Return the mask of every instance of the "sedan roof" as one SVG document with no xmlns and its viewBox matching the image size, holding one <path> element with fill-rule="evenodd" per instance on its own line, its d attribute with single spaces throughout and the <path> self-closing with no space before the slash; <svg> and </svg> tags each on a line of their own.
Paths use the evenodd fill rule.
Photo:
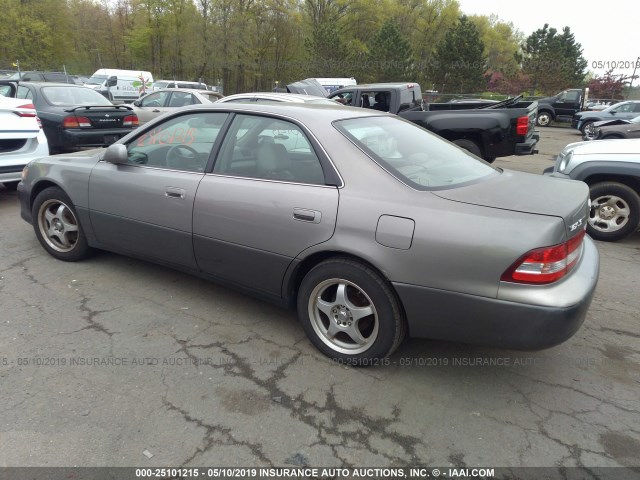
<svg viewBox="0 0 640 480">
<path fill-rule="evenodd" d="M 224 98 L 224 103 L 239 99 L 245 99 L 249 100 L 258 97 L 265 99 L 272 100 L 275 102 L 287 102 L 291 103 L 295 102 L 300 103 L 323 103 L 327 104 L 332 103 L 338 103 L 323 97 L 318 96 L 292 93 L 262 92 L 252 92 L 248 93 L 243 93 L 231 95 Z"/>
</svg>

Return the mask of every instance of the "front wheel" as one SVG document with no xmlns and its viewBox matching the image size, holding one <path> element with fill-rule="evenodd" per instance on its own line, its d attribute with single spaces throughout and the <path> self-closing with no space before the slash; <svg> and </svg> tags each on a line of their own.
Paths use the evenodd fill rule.
<svg viewBox="0 0 640 480">
<path fill-rule="evenodd" d="M 93 252 L 88 245 L 86 238 L 74 207 L 68 196 L 59 187 L 50 187 L 45 189 L 36 196 L 32 209 L 33 226 L 38 239 L 47 252 L 56 258 L 66 261 L 76 261 L 86 258 Z"/>
<path fill-rule="evenodd" d="M 580 130 L 584 137 L 588 134 L 592 136 L 595 129 L 593 125 L 593 121 L 587 121 L 581 126 Z"/>
<path fill-rule="evenodd" d="M 596 140 L 598 135 L 598 133 L 595 126 L 593 122 L 586 122 L 582 128 L 583 138 L 583 140 L 587 141 Z"/>
<path fill-rule="evenodd" d="M 378 361 L 387 357 L 398 347 L 405 335 L 405 321 L 395 295 L 386 281 L 370 268 L 359 262 L 343 258 L 336 258 L 322 262 L 308 272 L 302 281 L 298 294 L 297 309 L 303 328 L 313 344 L 323 353 L 332 359 L 356 366 L 373 365 Z"/>
<path fill-rule="evenodd" d="M 552 120 L 552 117 L 550 113 L 545 111 L 542 111 L 537 114 L 536 125 L 544 127 L 549 126 Z"/>
<path fill-rule="evenodd" d="M 640 197 L 637 192 L 624 184 L 612 182 L 605 182 L 591 185 L 590 192 L 591 201 L 590 216 L 587 227 L 587 233 L 594 239 L 605 241 L 617 241 L 633 233 L 638 229 L 640 222 Z"/>
</svg>

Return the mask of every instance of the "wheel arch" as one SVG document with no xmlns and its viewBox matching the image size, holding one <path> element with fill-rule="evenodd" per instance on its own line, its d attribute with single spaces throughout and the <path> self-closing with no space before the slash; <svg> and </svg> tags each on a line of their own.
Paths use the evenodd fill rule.
<svg viewBox="0 0 640 480">
<path fill-rule="evenodd" d="M 614 182 L 626 185 L 637 192 L 640 196 L 640 177 L 619 173 L 593 173 L 584 178 L 584 182 L 591 187 L 593 185 L 604 182 Z"/>
<path fill-rule="evenodd" d="M 551 119 L 551 120 L 555 120 L 555 110 L 550 106 L 545 105 L 545 106 L 540 107 L 539 105 L 538 107 L 538 111 L 536 117 L 542 113 L 546 113 L 550 115 Z"/>
<path fill-rule="evenodd" d="M 453 143 L 459 140 L 466 140 L 472 142 L 476 145 L 480 152 L 480 157 L 484 158 L 486 154 L 485 143 L 482 133 L 478 132 L 469 132 L 471 133 L 466 133 L 452 136 L 452 139 L 447 139 Z"/>
<path fill-rule="evenodd" d="M 597 183 L 606 182 L 617 182 L 628 186 L 640 194 L 640 170 L 635 164 L 624 162 L 600 160 L 594 159 L 581 164 L 575 167 L 570 173 L 570 178 L 576 180 L 582 181 L 591 186 Z"/>
<path fill-rule="evenodd" d="M 319 264 L 326 260 L 336 258 L 351 260 L 360 263 L 369 268 L 379 275 L 382 280 L 386 282 L 388 286 L 395 296 L 406 324 L 406 315 L 400 298 L 393 285 L 384 273 L 376 265 L 360 256 L 349 252 L 337 250 L 322 250 L 309 255 L 293 266 L 287 273 L 284 280 L 283 287 L 284 299 L 287 306 L 292 307 L 296 305 L 299 288 L 302 281 L 306 274 Z"/>
<path fill-rule="evenodd" d="M 48 179 L 44 179 L 37 182 L 32 188 L 30 193 L 29 202 L 29 207 L 30 211 L 33 206 L 35 199 L 39 193 L 46 189 L 50 187 L 55 187 L 60 188 L 63 192 L 67 193 L 64 188 L 57 183 L 52 180 Z"/>
</svg>

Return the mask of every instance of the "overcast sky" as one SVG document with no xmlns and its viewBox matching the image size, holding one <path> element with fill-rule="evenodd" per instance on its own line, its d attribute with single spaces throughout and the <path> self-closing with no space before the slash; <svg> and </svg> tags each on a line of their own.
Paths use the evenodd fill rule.
<svg viewBox="0 0 640 480">
<path fill-rule="evenodd" d="M 496 14 L 503 21 L 510 22 L 527 37 L 536 30 L 543 27 L 545 23 L 561 32 L 563 27 L 568 26 L 576 39 L 583 46 L 583 55 L 588 62 L 588 70 L 602 75 L 608 68 L 594 68 L 593 62 L 625 62 L 631 65 L 640 57 L 640 42 L 635 40 L 640 29 L 640 1 L 636 0 L 577 1 L 573 0 L 536 0 L 527 2 L 495 0 L 458 0 L 462 12 L 469 15 L 476 14 L 485 15 Z M 614 74 L 624 73 L 629 75 L 633 74 L 633 68 L 618 68 L 614 69 Z M 640 80 L 636 79 L 633 85 L 638 85 Z M 636 73 L 640 74 L 640 65 Z"/>
</svg>

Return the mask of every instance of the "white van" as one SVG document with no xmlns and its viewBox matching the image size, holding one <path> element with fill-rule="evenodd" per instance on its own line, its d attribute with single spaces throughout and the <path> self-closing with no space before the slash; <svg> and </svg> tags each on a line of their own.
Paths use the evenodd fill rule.
<svg viewBox="0 0 640 480">
<path fill-rule="evenodd" d="M 357 85 L 357 81 L 352 77 L 348 78 L 315 78 L 325 89 L 329 94 L 336 90 L 343 87 Z"/>
<path fill-rule="evenodd" d="M 153 82 L 153 77 L 151 73 L 146 71 L 110 69 L 98 69 L 85 84 L 85 85 L 99 92 L 111 101 L 117 102 L 132 102 L 152 90 Z M 114 82 L 113 77 L 117 78 L 117 82 Z"/>
<path fill-rule="evenodd" d="M 186 81 L 174 80 L 158 80 L 154 82 L 152 90 L 153 89 L 154 91 L 167 88 L 179 88 L 190 89 L 207 90 L 208 88 L 206 84 L 199 82 Z"/>
</svg>

